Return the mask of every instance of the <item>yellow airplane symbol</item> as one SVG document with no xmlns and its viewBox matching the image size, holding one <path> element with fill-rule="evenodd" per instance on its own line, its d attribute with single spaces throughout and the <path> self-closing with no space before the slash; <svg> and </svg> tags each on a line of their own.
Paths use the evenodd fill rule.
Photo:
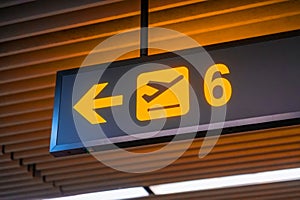
<svg viewBox="0 0 300 200">
<path fill-rule="evenodd" d="M 123 104 L 123 95 L 107 97 L 96 99 L 94 98 L 108 85 L 107 81 L 106 83 L 97 84 L 93 85 L 85 95 L 75 104 L 73 108 L 79 113 L 88 121 L 92 124 L 106 123 L 105 122 L 107 121 L 105 119 L 95 112 L 95 109 L 103 108 L 121 105 Z"/>
</svg>

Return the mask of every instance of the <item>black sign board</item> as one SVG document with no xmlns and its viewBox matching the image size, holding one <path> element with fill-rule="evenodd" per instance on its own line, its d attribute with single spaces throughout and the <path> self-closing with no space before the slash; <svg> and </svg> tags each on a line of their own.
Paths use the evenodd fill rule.
<svg viewBox="0 0 300 200">
<path fill-rule="evenodd" d="M 214 120 L 212 112 L 221 112 L 224 116 L 223 133 L 233 132 L 300 123 L 300 67 L 299 63 L 300 53 L 299 49 L 300 37 L 296 31 L 285 35 L 276 35 L 211 46 L 206 48 L 214 62 L 200 59 L 198 49 L 181 50 L 179 54 L 173 53 L 168 53 L 123 61 L 112 62 L 105 71 L 104 64 L 58 72 L 57 77 L 53 123 L 50 148 L 50 152 L 57 156 L 80 153 L 95 149 L 106 149 L 113 143 L 119 146 L 124 147 L 167 141 L 179 132 L 183 135 L 188 135 L 191 131 L 190 127 L 197 127 L 198 137 L 203 137 L 210 124 L 223 122 L 219 119 Z M 195 63 L 201 67 L 195 68 Z"/>
</svg>

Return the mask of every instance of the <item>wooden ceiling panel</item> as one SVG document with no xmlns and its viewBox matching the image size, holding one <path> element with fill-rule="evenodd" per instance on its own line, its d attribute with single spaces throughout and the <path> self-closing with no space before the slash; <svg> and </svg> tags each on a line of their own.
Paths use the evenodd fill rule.
<svg viewBox="0 0 300 200">
<path fill-rule="evenodd" d="M 11 128 L 11 126 L 24 125 L 24 124 L 38 122 L 52 119 L 52 108 L 51 110 L 41 111 L 23 114 L 16 116 L 12 116 L 0 118 L 0 128 L 9 127 Z M 9 135 L 8 133 L 7 135 Z"/>
<path fill-rule="evenodd" d="M 27 172 L 28 171 L 28 167 L 26 166 L 20 166 L 17 168 L 12 168 L 0 170 L 0 177 L 3 177 L 13 175 L 22 174 Z M 4 184 L 7 185 L 7 184 L 8 183 Z"/>
<path fill-rule="evenodd" d="M 25 142 L 17 144 L 13 144 L 5 145 L 5 152 L 9 153 L 14 152 L 27 150 L 41 148 L 41 147 L 45 147 L 49 146 L 50 138 L 49 136 L 47 139 L 35 140 L 36 141 Z"/>
<path fill-rule="evenodd" d="M 0 137 L 3 137 L 16 135 L 21 134 L 28 133 L 36 131 L 45 131 L 46 133 L 50 133 L 46 131 L 50 129 L 52 121 L 50 120 L 45 120 L 43 121 L 39 121 L 31 123 L 27 123 L 19 125 L 11 126 L 3 128 L 0 128 Z"/>
</svg>

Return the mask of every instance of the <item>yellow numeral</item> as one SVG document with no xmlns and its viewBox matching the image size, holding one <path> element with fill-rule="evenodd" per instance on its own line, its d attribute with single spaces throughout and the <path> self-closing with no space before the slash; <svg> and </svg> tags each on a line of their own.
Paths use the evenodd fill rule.
<svg viewBox="0 0 300 200">
<path fill-rule="evenodd" d="M 223 64 L 213 64 L 207 71 L 204 78 L 204 92 L 206 100 L 211 106 L 217 107 L 225 105 L 230 99 L 232 94 L 232 88 L 230 83 L 227 79 L 223 78 L 215 78 L 213 81 L 213 76 L 217 71 L 221 74 L 230 74 L 229 70 L 227 66 Z M 223 92 L 221 97 L 215 97 L 213 91 L 216 86 L 217 88 L 217 86 L 221 87 Z"/>
</svg>

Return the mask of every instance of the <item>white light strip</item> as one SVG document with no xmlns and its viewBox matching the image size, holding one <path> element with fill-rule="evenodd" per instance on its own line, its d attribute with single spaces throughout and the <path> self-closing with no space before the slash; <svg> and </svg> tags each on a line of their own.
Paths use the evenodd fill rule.
<svg viewBox="0 0 300 200">
<path fill-rule="evenodd" d="M 105 200 L 118 200 L 125 199 L 142 197 L 149 196 L 149 193 L 142 187 L 135 187 L 133 188 L 129 188 L 113 190 L 100 192 L 90 193 L 77 195 L 64 197 L 54 198 L 48 200 L 100 200 L 98 199 Z"/>
<path fill-rule="evenodd" d="M 157 185 L 150 186 L 150 189 L 157 195 L 169 194 L 186 192 L 206 190 L 241 186 L 261 184 L 268 183 L 280 182 L 296 180 L 300 180 L 300 168 L 295 168 L 293 169 L 289 169 L 273 171 L 262 172 L 258 173 L 238 175 L 221 177 L 204 179 L 188 181 L 172 183 Z"/>
</svg>

